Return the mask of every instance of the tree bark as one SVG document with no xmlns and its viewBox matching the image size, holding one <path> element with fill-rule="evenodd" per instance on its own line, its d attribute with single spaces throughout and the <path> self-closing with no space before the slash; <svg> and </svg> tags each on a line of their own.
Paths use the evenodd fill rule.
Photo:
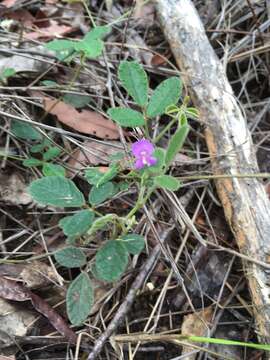
<svg viewBox="0 0 270 360">
<path fill-rule="evenodd" d="M 205 127 L 205 136 L 211 159 L 214 174 L 227 174 L 229 175 L 258 173 L 257 161 L 253 151 L 253 145 L 243 112 L 234 95 L 223 68 L 208 40 L 203 26 L 192 2 L 188 0 L 157 0 L 157 10 L 164 31 L 181 72 L 182 77 L 196 106 L 200 113 L 200 118 Z M 270 204 L 262 183 L 256 178 L 233 178 L 216 179 L 217 190 L 224 209 L 225 215 L 241 252 L 254 259 L 270 263 Z M 258 265 L 248 262 L 243 262 L 245 273 L 248 281 L 253 304 L 253 309 L 259 337 L 263 341 L 270 343 L 270 272 Z"/>
</svg>

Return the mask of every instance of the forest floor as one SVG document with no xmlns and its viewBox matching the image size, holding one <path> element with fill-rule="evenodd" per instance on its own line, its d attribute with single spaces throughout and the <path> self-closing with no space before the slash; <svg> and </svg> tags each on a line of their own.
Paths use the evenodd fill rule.
<svg viewBox="0 0 270 360">
<path fill-rule="evenodd" d="M 121 128 L 108 119 L 107 111 L 109 107 L 128 105 L 137 109 L 117 77 L 119 65 L 122 60 L 135 61 L 142 65 L 149 79 L 149 88 L 153 89 L 166 79 L 181 76 L 157 15 L 154 2 L 125 0 L 118 1 L 80 0 L 3 0 L 0 4 L 0 277 L 0 360 L 90 359 L 93 346 L 100 344 L 100 352 L 95 359 L 173 360 L 180 359 L 264 359 L 264 349 L 227 345 L 225 339 L 250 344 L 260 342 L 253 312 L 253 306 L 239 249 L 224 215 L 224 211 L 216 191 L 210 158 L 199 116 L 188 119 L 190 130 L 183 147 L 168 168 L 168 173 L 181 180 L 181 187 L 174 193 L 157 188 L 136 213 L 133 230 L 145 239 L 145 249 L 131 256 L 122 274 L 111 282 L 91 277 L 94 295 L 88 315 L 80 325 L 71 322 L 66 307 L 67 289 L 80 272 L 96 273 L 91 267 L 97 253 L 114 230 L 102 228 L 88 241 L 84 233 L 75 244 L 59 224 L 61 219 L 74 213 L 74 208 L 63 206 L 54 207 L 48 202 L 38 203 L 30 193 L 28 185 L 40 178 L 58 175 L 73 181 L 86 198 L 91 187 L 85 176 L 85 169 L 92 167 L 105 174 L 113 160 L 130 148 L 131 144 L 142 137 L 142 131 L 136 127 Z M 261 0 L 193 0 L 210 42 L 222 64 L 248 124 L 261 173 L 270 173 L 269 77 L 270 73 L 270 4 Z M 65 49 L 55 51 L 53 40 L 80 41 L 95 25 L 112 27 L 100 43 L 104 48 L 100 56 L 75 56 L 66 61 Z M 132 183 L 110 198 L 106 196 L 95 208 L 96 213 L 125 216 L 134 208 L 140 188 Z M 53 255 L 69 245 L 86 253 L 87 265 L 64 267 Z M 174 125 L 166 130 L 169 116 L 165 114 L 156 117 L 149 130 L 153 138 L 164 131 L 158 142 L 158 147 L 165 148 L 175 130 Z M 187 334 L 195 336 L 222 339 L 214 344 L 183 338 Z M 118 186 L 131 168 L 120 160 L 123 172 L 116 177 Z M 181 100 L 193 107 L 184 83 Z M 79 293 L 82 309 L 89 299 L 88 288 L 84 299 L 83 290 Z M 270 194 L 269 178 L 261 178 L 265 191 Z M 126 335 L 134 336 L 131 341 L 124 340 Z M 208 245 L 204 246 L 198 239 L 203 239 Z"/>
</svg>

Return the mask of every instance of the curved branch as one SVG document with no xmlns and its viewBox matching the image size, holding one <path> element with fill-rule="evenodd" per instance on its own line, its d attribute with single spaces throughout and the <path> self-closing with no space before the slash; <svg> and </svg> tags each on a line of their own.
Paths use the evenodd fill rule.
<svg viewBox="0 0 270 360">
<path fill-rule="evenodd" d="M 157 0 L 157 9 L 164 31 L 193 100 L 200 112 L 201 121 L 205 124 L 205 137 L 212 161 L 213 172 L 217 175 L 222 174 L 232 175 L 237 174 L 258 172 L 257 162 L 254 154 L 252 140 L 244 116 L 234 95 L 223 68 L 208 40 L 196 9 L 190 0 Z M 245 179 L 233 177 L 216 180 L 217 190 L 223 206 L 226 218 L 234 235 L 241 252 L 259 261 L 270 262 L 270 204 L 263 186 L 257 178 L 250 178 Z M 265 341 L 270 341 L 270 272 L 256 264 L 243 262 L 248 280 L 253 303 L 254 314 L 260 337 Z"/>
</svg>

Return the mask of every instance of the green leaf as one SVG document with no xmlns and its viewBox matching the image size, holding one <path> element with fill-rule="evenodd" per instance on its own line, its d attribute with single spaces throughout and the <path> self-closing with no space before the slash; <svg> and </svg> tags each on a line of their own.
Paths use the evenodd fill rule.
<svg viewBox="0 0 270 360">
<path fill-rule="evenodd" d="M 87 232 L 88 235 L 92 235 L 98 231 L 104 228 L 110 223 L 114 223 L 117 218 L 117 215 L 115 214 L 108 214 L 99 218 L 94 221 L 91 227 Z"/>
<path fill-rule="evenodd" d="M 154 182 L 157 187 L 160 187 L 169 190 L 174 191 L 178 190 L 181 184 L 180 181 L 172 176 L 168 175 L 161 175 L 154 178 Z"/>
<path fill-rule="evenodd" d="M 98 187 L 104 184 L 115 177 L 118 174 L 119 168 L 118 164 L 111 164 L 109 168 L 103 175 L 98 181 L 96 184 L 96 187 Z"/>
<path fill-rule="evenodd" d="M 73 215 L 65 217 L 59 221 L 59 226 L 62 228 L 65 235 L 73 237 L 77 237 L 82 235 L 86 233 L 88 231 L 92 224 L 95 216 L 93 211 L 87 210 L 81 210 Z"/>
<path fill-rule="evenodd" d="M 30 151 L 33 153 L 38 153 L 42 152 L 45 148 L 51 145 L 51 141 L 47 138 L 45 138 L 41 143 L 31 146 Z"/>
<path fill-rule="evenodd" d="M 119 168 L 117 164 L 111 164 L 107 172 L 101 172 L 98 168 L 94 167 L 89 168 L 85 170 L 85 176 L 87 180 L 91 185 L 95 185 L 97 187 L 104 184 L 105 183 L 112 179 L 118 174 Z"/>
<path fill-rule="evenodd" d="M 77 268 L 82 266 L 85 265 L 87 260 L 85 255 L 83 251 L 78 248 L 74 247 L 70 246 L 72 247 L 67 247 L 63 249 L 57 251 L 54 255 L 55 258 L 58 263 L 63 266 L 69 268 Z"/>
<path fill-rule="evenodd" d="M 86 34 L 83 40 L 85 41 L 95 39 L 101 39 L 103 38 L 111 32 L 111 27 L 107 26 L 96 26 L 96 27 L 91 30 L 91 31 Z"/>
<path fill-rule="evenodd" d="M 88 58 L 95 58 L 101 55 L 104 47 L 104 42 L 98 39 L 85 39 L 75 44 L 75 50 L 79 52 L 83 52 Z"/>
<path fill-rule="evenodd" d="M 136 234 L 129 234 L 120 238 L 118 241 L 120 240 L 130 254 L 134 254 L 132 255 L 138 254 L 143 250 L 145 246 L 145 241 L 143 236 Z"/>
<path fill-rule="evenodd" d="M 11 125 L 11 131 L 13 134 L 15 136 L 22 139 L 27 140 L 40 140 L 42 139 L 42 135 L 31 125 L 27 123 L 15 120 L 12 120 Z"/>
<path fill-rule="evenodd" d="M 128 263 L 128 253 L 126 249 L 120 241 L 112 240 L 108 242 L 97 252 L 95 260 L 95 266 L 97 277 L 102 280 L 107 281 L 114 281 L 119 279 L 126 268 Z"/>
<path fill-rule="evenodd" d="M 90 313 L 92 305 L 93 305 L 94 297 L 93 293 L 92 284 L 87 274 L 83 272 L 71 283 L 68 289 L 66 299 L 67 309 L 67 313 L 70 320 L 73 325 L 79 325 L 83 323 L 87 318 Z"/>
<path fill-rule="evenodd" d="M 98 170 L 98 168 L 94 167 L 90 167 L 85 170 L 85 176 L 90 185 L 97 185 L 99 181 L 104 175 L 105 174 Z"/>
<path fill-rule="evenodd" d="M 186 112 L 185 112 L 187 117 L 193 119 L 198 119 L 199 117 L 199 112 L 196 108 L 192 107 L 188 107 L 186 110 Z"/>
<path fill-rule="evenodd" d="M 55 52 L 56 57 L 61 61 L 68 61 L 73 57 L 72 54 L 74 53 L 76 42 L 68 40 L 55 40 L 51 41 L 46 44 L 45 45 L 46 48 Z"/>
<path fill-rule="evenodd" d="M 54 81 L 50 80 L 44 80 L 40 82 L 42 83 L 41 84 L 48 87 L 57 87 L 58 85 L 58 83 Z"/>
<path fill-rule="evenodd" d="M 96 205 L 102 203 L 106 200 L 112 197 L 115 193 L 116 188 L 112 182 L 107 182 L 97 187 L 98 186 L 93 186 L 89 194 L 89 202 L 94 205 Z"/>
<path fill-rule="evenodd" d="M 119 181 L 121 182 L 117 183 L 118 189 L 120 192 L 125 191 L 127 191 L 129 189 L 130 185 L 128 182 L 124 181 Z"/>
<path fill-rule="evenodd" d="M 65 168 L 60 165 L 49 163 L 45 163 L 42 168 L 42 172 L 44 176 L 60 176 L 65 177 L 66 173 L 66 172 Z"/>
<path fill-rule="evenodd" d="M 91 98 L 89 95 L 85 95 L 69 94 L 65 94 L 63 98 L 63 101 L 66 103 L 71 105 L 76 108 L 81 108 L 85 106 L 90 103 Z"/>
<path fill-rule="evenodd" d="M 61 153 L 61 149 L 55 146 L 53 146 L 49 148 L 43 155 L 43 159 L 44 161 L 48 161 L 53 159 L 57 157 Z"/>
<path fill-rule="evenodd" d="M 148 98 L 148 80 L 147 75 L 143 68 L 139 63 L 131 61 L 121 61 L 118 71 L 118 76 L 123 86 L 126 90 L 129 95 L 133 98 L 136 103 L 142 107 L 146 105 Z"/>
<path fill-rule="evenodd" d="M 188 125 L 183 125 L 177 130 L 171 138 L 166 152 L 165 162 L 167 167 L 171 164 L 177 154 L 181 149 L 188 134 L 189 130 L 189 129 Z"/>
<path fill-rule="evenodd" d="M 31 183 L 29 187 L 29 191 L 34 200 L 41 204 L 46 205 L 50 205 L 60 207 L 82 207 L 85 203 L 84 196 L 72 181 L 63 177 L 59 176 L 49 176 L 36 180 Z"/>
<path fill-rule="evenodd" d="M 157 88 L 154 91 L 150 99 L 147 109 L 147 116 L 154 117 L 163 114 L 168 106 L 176 104 L 179 99 L 181 94 L 182 86 L 180 79 L 177 77 L 172 77 L 162 82 L 159 86 L 158 84 Z"/>
<path fill-rule="evenodd" d="M 121 126 L 124 127 L 139 127 L 145 125 L 145 120 L 142 114 L 134 110 L 127 108 L 115 107 L 117 108 L 110 108 L 107 112 L 110 117 Z"/>
<path fill-rule="evenodd" d="M 66 40 L 62 39 L 64 40 L 54 40 L 49 42 L 45 44 L 45 47 L 49 50 L 56 51 L 60 52 L 66 50 L 74 49 L 75 43 L 74 41 Z"/>
<path fill-rule="evenodd" d="M 35 158 L 31 158 L 27 159 L 23 161 L 23 165 L 27 167 L 33 167 L 42 165 L 44 163 L 40 160 Z"/>
</svg>

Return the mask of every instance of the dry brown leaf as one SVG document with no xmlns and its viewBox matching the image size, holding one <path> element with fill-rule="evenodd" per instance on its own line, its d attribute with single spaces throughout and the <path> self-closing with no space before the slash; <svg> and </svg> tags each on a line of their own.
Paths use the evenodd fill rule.
<svg viewBox="0 0 270 360">
<path fill-rule="evenodd" d="M 116 124 L 110 120 L 106 119 L 99 113 L 87 110 L 78 111 L 70 105 L 60 101 L 54 99 L 44 98 L 44 102 L 43 105 L 45 110 L 50 113 L 57 116 L 58 120 L 68 126 L 82 133 L 86 134 L 90 134 L 98 137 L 104 139 L 115 139 L 119 138 L 119 133 Z"/>
<path fill-rule="evenodd" d="M 185 316 L 182 325 L 181 330 L 181 334 L 183 335 L 204 336 L 206 335 L 207 327 L 208 324 L 211 320 L 213 313 L 213 309 L 212 307 L 208 307 L 203 310 L 196 313 L 189 314 Z M 187 354 L 193 351 L 193 348 L 188 346 L 183 346 L 182 353 L 182 355 Z M 195 353 L 188 355 L 184 359 L 191 360 L 195 360 L 197 355 L 198 354 Z"/>
<path fill-rule="evenodd" d="M 30 311 L 25 309 L 21 309 L 15 305 L 5 300 L 0 298 L 0 349 L 1 345 L 10 346 L 14 343 L 14 337 L 18 336 L 22 337 L 26 335 L 29 329 L 35 318 L 34 313 Z M 0 360 L 12 360 L 12 356 L 11 358 L 0 355 Z"/>
<path fill-rule="evenodd" d="M 41 288 L 51 283 L 59 283 L 59 279 L 63 284 L 63 280 L 64 281 L 60 275 L 56 274 L 52 267 L 43 262 L 40 262 L 36 261 L 26 265 L 24 267 L 20 274 L 20 278 L 26 283 L 27 287 L 32 289 L 35 288 Z"/>
<path fill-rule="evenodd" d="M 28 11 L 25 9 L 18 9 L 18 10 L 10 12 L 11 13 L 7 14 L 7 18 L 12 19 L 19 22 L 22 25 L 26 27 L 31 27 L 35 20 L 34 16 Z"/>
<path fill-rule="evenodd" d="M 98 143 L 92 140 L 88 140 L 83 143 L 82 148 L 77 148 L 68 162 L 68 164 L 71 168 L 76 170 L 80 170 L 86 166 L 106 165 L 111 163 L 110 156 L 115 154 L 119 152 L 123 152 L 124 150 L 122 145 L 120 141 L 115 141 L 103 143 Z"/>
<path fill-rule="evenodd" d="M 15 5 L 17 1 L 18 0 L 3 0 L 1 4 L 6 7 L 9 8 Z"/>
<path fill-rule="evenodd" d="M 35 40 L 41 38 L 45 38 L 47 39 L 60 37 L 69 33 L 74 30 L 74 28 L 70 26 L 63 25 L 59 25 L 56 21 L 52 20 L 50 20 L 50 25 L 47 27 L 41 28 L 37 28 L 36 31 L 31 32 L 23 35 L 25 38 L 31 40 Z"/>
<path fill-rule="evenodd" d="M 4 201 L 17 205 L 21 205 L 20 204 L 24 205 L 29 204 L 32 200 L 26 189 L 27 186 L 24 181 L 23 178 L 16 173 L 14 173 L 10 175 L 0 174 L 0 198 L 3 202 Z"/>
<path fill-rule="evenodd" d="M 154 54 L 151 61 L 151 65 L 156 66 L 158 66 L 166 64 L 167 60 L 166 62 L 168 54 L 166 55 L 158 54 Z"/>
</svg>

